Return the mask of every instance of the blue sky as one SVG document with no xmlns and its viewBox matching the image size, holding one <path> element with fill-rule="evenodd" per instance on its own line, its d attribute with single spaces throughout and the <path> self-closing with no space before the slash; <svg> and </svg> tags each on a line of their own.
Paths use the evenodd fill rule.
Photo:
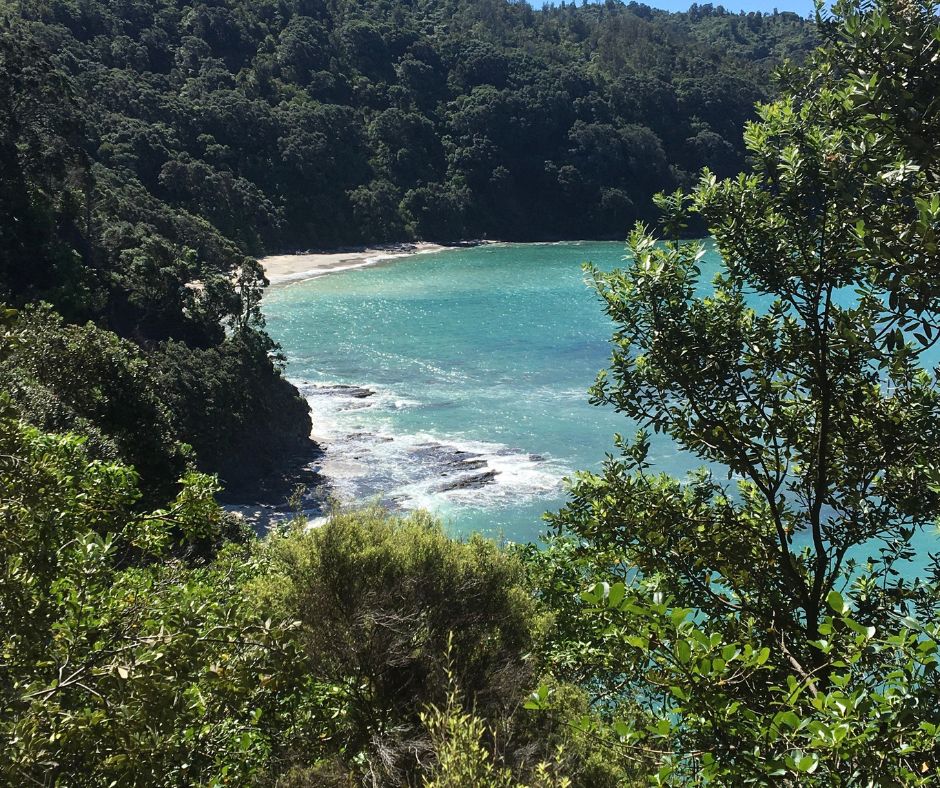
<svg viewBox="0 0 940 788">
<path fill-rule="evenodd" d="M 772 12 L 775 8 L 779 11 L 790 11 L 805 17 L 814 13 L 814 0 L 728 0 L 724 2 L 711 1 L 714 6 L 721 5 L 728 10 L 733 12 L 746 11 Z M 636 0 L 652 7 L 673 11 L 687 11 L 694 0 Z M 540 7 L 542 3 L 537 0 L 528 0 L 533 7 Z M 547 0 L 554 5 L 561 0 Z M 589 2 L 595 2 L 603 0 L 589 0 Z M 698 0 L 699 4 L 704 4 L 703 0 Z M 631 0 L 622 0 L 627 3 Z M 577 0 L 578 5 L 582 0 Z"/>
</svg>

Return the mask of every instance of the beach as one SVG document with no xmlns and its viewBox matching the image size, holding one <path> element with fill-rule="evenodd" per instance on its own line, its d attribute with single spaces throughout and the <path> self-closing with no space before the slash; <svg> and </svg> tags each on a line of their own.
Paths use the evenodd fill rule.
<svg viewBox="0 0 940 788">
<path fill-rule="evenodd" d="M 259 259 L 270 284 L 274 285 L 314 278 L 338 271 L 375 265 L 384 261 L 411 255 L 437 252 L 454 248 L 477 245 L 481 242 L 471 242 L 454 245 L 448 245 L 426 242 L 392 244 L 381 246 L 324 252 L 275 255 Z"/>
<path fill-rule="evenodd" d="M 542 513 L 565 506 L 563 478 L 578 468 L 591 468 L 610 446 L 610 436 L 623 427 L 623 416 L 590 406 L 586 391 L 609 357 L 610 322 L 585 283 L 581 263 L 589 259 L 609 270 L 622 263 L 623 243 L 591 242 L 499 243 L 410 258 L 270 289 L 262 303 L 271 333 L 286 357 L 286 375 L 312 407 L 313 437 L 323 451 L 312 463 L 328 495 L 342 502 L 379 501 L 394 511 L 429 510 L 442 517 L 451 533 L 480 533 L 520 543 L 536 540 L 543 528 Z M 320 515 L 313 495 L 303 502 L 308 520 Z"/>
</svg>

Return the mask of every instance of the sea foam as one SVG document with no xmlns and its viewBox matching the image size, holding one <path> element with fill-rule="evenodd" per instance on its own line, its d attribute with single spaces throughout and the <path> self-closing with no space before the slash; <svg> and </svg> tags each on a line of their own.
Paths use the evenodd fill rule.
<svg viewBox="0 0 940 788">
<path fill-rule="evenodd" d="M 331 493 L 342 501 L 378 500 L 397 510 L 422 508 L 445 514 L 467 504 L 477 508 L 498 508 L 558 493 L 562 478 L 571 471 L 555 459 L 499 443 L 463 437 L 444 436 L 428 432 L 403 433 L 390 428 L 388 416 L 399 410 L 429 406 L 383 386 L 372 384 L 355 385 L 326 381 L 294 381 L 311 406 L 314 438 L 325 448 L 316 470 L 327 479 Z"/>
</svg>

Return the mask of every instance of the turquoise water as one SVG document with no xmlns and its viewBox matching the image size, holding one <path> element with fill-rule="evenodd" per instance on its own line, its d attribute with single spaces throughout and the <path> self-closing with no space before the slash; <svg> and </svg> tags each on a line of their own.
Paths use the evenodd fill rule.
<svg viewBox="0 0 940 788">
<path fill-rule="evenodd" d="M 270 333 L 281 343 L 288 360 L 287 374 L 308 396 L 314 411 L 314 434 L 328 445 L 324 469 L 342 498 L 378 496 L 404 506 L 423 506 L 440 513 L 456 533 L 479 531 L 513 540 L 529 540 L 544 530 L 541 514 L 564 503 L 563 477 L 576 469 L 598 469 L 617 431 L 629 433 L 634 427 L 623 417 L 588 404 L 587 390 L 608 360 L 611 326 L 580 267 L 588 259 L 606 270 L 621 264 L 624 251 L 621 243 L 576 242 L 559 244 L 494 245 L 407 257 L 379 266 L 345 271 L 299 283 L 272 287 L 263 303 Z M 454 464 L 454 450 L 481 456 L 487 464 L 474 472 L 499 471 L 490 483 L 476 489 L 440 492 L 450 478 L 439 475 Z M 682 474 L 691 464 L 664 440 L 655 453 L 662 469 Z M 312 386 L 337 383 L 368 387 L 377 395 L 358 400 Z"/>
<path fill-rule="evenodd" d="M 607 270 L 622 264 L 622 243 L 570 242 L 557 244 L 501 244 L 408 257 L 375 267 L 350 270 L 298 283 L 270 288 L 263 304 L 270 331 L 288 358 L 287 374 L 308 397 L 314 412 L 314 434 L 328 448 L 320 466 L 339 499 L 356 500 L 376 497 L 396 507 L 426 507 L 440 514 L 454 533 L 478 531 L 515 541 L 532 540 L 546 529 L 540 515 L 564 503 L 563 477 L 577 469 L 598 469 L 606 453 L 613 452 L 613 433 L 631 436 L 636 428 L 625 416 L 588 404 L 587 390 L 609 359 L 611 326 L 580 265 L 588 260 Z M 657 470 L 680 476 L 701 463 L 661 436 L 650 451 Z M 702 281 L 708 283 L 721 261 L 711 247 L 702 262 Z M 363 387 L 375 393 L 361 398 L 336 384 Z M 444 489 L 462 480 L 483 485 L 467 489 Z M 934 548 L 934 535 L 923 535 Z"/>
</svg>

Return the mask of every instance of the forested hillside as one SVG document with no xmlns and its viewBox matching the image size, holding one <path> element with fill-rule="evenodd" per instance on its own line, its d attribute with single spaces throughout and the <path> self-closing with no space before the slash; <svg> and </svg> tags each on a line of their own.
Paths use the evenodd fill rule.
<svg viewBox="0 0 940 788">
<path fill-rule="evenodd" d="M 199 216 L 245 251 L 380 241 L 416 235 L 436 241 L 487 235 L 516 239 L 622 236 L 634 217 L 649 215 L 649 198 L 657 189 L 684 184 L 705 164 L 725 176 L 743 169 L 742 123 L 753 115 L 754 102 L 769 98 L 769 70 L 788 56 L 802 57 L 815 39 L 810 25 L 791 14 L 737 16 L 706 6 L 675 15 L 632 4 L 548 7 L 541 11 L 504 1 L 401 3 L 311 0 L 258 3 L 57 3 L 24 5 L 35 43 L 73 80 L 74 110 L 82 116 L 83 151 L 120 180 L 117 210 L 141 188 L 156 201 Z"/>
<path fill-rule="evenodd" d="M 173 486 L 190 444 L 201 467 L 239 486 L 275 470 L 286 455 L 303 454 L 310 427 L 305 404 L 282 379 L 258 307 L 264 277 L 253 257 L 264 251 L 410 238 L 620 236 L 636 217 L 650 215 L 653 192 L 687 182 L 702 165 L 730 175 L 744 166 L 740 126 L 768 91 L 770 68 L 788 55 L 802 57 L 815 36 L 810 26 L 793 15 L 737 16 L 706 6 L 678 15 L 618 4 L 534 10 L 526 4 L 461 2 L 386 3 L 291 0 L 280 2 L 26 2 L 5 3 L 0 34 L 0 299 L 18 307 L 42 300 L 53 306 L 20 316 L 18 349 L 4 361 L 5 383 L 27 417 L 45 429 L 77 429 L 89 436 L 95 453 L 133 463 L 143 474 L 144 488 Z"/>
</svg>

